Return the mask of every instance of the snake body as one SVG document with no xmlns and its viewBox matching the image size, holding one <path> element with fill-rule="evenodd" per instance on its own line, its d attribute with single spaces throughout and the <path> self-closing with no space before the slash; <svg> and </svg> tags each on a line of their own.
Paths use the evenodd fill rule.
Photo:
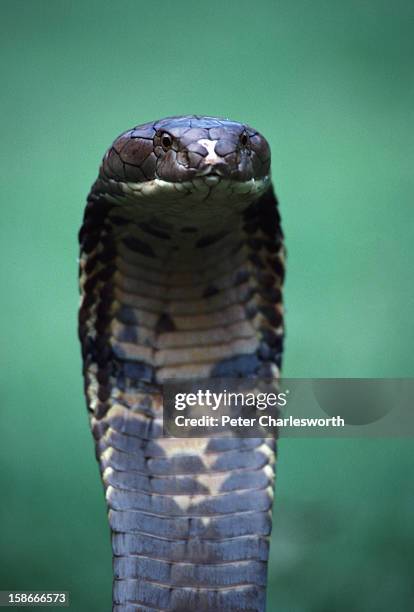
<svg viewBox="0 0 414 612">
<path fill-rule="evenodd" d="M 169 379 L 264 376 L 278 379 L 282 356 L 283 328 L 281 291 L 284 267 L 283 239 L 278 210 L 270 176 L 270 151 L 268 143 L 256 130 L 236 122 L 212 117 L 182 116 L 137 126 L 118 137 L 104 156 L 97 179 L 89 194 L 80 235 L 80 288 L 79 335 L 82 349 L 85 392 L 108 509 L 113 551 L 113 611 L 264 611 L 275 462 L 275 440 L 268 438 L 167 438 L 162 435 L 162 384 Z"/>
</svg>

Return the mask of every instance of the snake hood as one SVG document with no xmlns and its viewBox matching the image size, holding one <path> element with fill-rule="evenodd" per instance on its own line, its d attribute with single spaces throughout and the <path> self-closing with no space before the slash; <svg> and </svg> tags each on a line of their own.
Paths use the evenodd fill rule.
<svg viewBox="0 0 414 612">
<path fill-rule="evenodd" d="M 275 460 L 275 440 L 271 438 L 164 438 L 162 385 L 169 380 L 205 380 L 220 378 L 279 377 L 284 335 L 281 288 L 284 274 L 284 247 L 277 202 L 270 178 L 270 148 L 264 137 L 247 125 L 214 117 L 184 116 L 143 124 L 120 135 L 107 150 L 97 178 L 89 194 L 80 235 L 80 287 L 79 334 L 82 350 L 85 393 L 107 505 L 113 552 L 113 610 L 117 612 L 149 611 L 264 612 Z"/>
</svg>

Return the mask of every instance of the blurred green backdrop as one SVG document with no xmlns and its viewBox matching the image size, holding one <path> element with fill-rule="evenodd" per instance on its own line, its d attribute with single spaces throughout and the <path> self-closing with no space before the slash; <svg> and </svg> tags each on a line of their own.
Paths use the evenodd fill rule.
<svg viewBox="0 0 414 612">
<path fill-rule="evenodd" d="M 86 195 L 105 149 L 118 133 L 138 123 L 173 114 L 199 113 L 226 116 L 250 123 L 264 133 L 272 144 L 274 177 L 281 204 L 289 254 L 286 292 L 288 333 L 285 376 L 402 377 L 414 375 L 413 204 L 413 111 L 414 3 L 410 0 L 179 1 L 1 0 L 2 127 L 1 250 L 2 271 L 1 356 L 0 589 L 70 589 L 73 610 L 91 612 L 111 609 L 111 556 L 103 497 L 83 397 L 76 329 L 77 291 L 77 234 Z M 270 612 L 376 612 L 413 610 L 414 523 L 413 440 L 285 440 L 281 441 L 268 595 Z"/>
</svg>

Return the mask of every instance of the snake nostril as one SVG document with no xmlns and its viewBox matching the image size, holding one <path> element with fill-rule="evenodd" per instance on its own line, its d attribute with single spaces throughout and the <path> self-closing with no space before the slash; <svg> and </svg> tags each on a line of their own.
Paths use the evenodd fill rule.
<svg viewBox="0 0 414 612">
<path fill-rule="evenodd" d="M 179 151 L 177 155 L 177 162 L 181 165 L 187 168 L 190 166 L 190 162 L 189 158 L 188 153 L 185 149 L 184 151 Z"/>
</svg>

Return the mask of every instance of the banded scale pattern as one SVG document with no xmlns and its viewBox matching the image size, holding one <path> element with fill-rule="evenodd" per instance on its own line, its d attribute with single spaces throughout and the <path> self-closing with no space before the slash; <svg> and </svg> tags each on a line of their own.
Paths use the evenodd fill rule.
<svg viewBox="0 0 414 612">
<path fill-rule="evenodd" d="M 85 391 L 99 465 L 105 490 L 114 558 L 113 610 L 121 611 L 264 610 L 275 461 L 275 440 L 253 438 L 167 438 L 162 436 L 162 384 L 170 379 L 191 380 L 195 378 L 279 376 L 282 355 L 283 329 L 281 292 L 284 255 L 280 219 L 269 173 L 270 153 L 265 139 L 246 125 L 214 118 L 192 116 L 172 118 L 138 127 L 120 136 L 105 155 L 98 178 L 90 192 L 81 231 L 79 336 L 82 348 Z"/>
</svg>

